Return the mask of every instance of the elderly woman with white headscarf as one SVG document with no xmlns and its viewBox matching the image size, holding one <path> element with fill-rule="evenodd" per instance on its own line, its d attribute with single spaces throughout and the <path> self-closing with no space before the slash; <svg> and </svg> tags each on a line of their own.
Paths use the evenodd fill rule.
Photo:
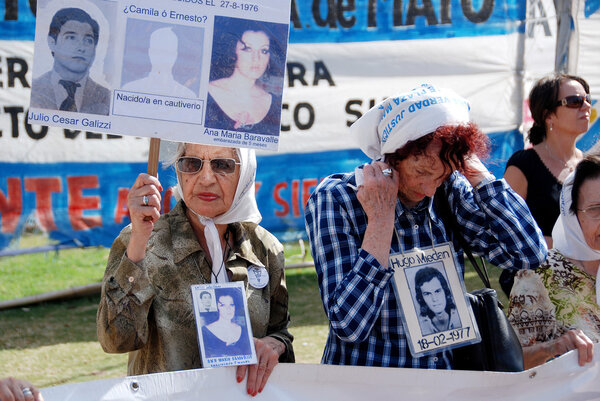
<svg viewBox="0 0 600 401">
<path fill-rule="evenodd" d="M 288 295 L 285 283 L 283 247 L 275 237 L 258 225 L 261 218 L 255 199 L 255 184 L 256 158 L 252 150 L 181 143 L 178 148 L 175 162 L 181 199 L 169 213 L 160 216 L 162 187 L 157 178 L 141 173 L 127 195 L 131 222 L 113 242 L 102 286 L 102 293 L 97 318 L 97 330 L 99 341 L 106 352 L 116 353 L 129 352 L 128 375 L 134 375 L 197 368 L 201 366 L 190 286 L 196 284 L 244 281 L 258 361 L 256 365 L 237 367 L 237 381 L 241 382 L 247 374 L 247 393 L 254 396 L 261 391 L 277 362 L 294 362 L 292 338 L 289 332 Z"/>
<path fill-rule="evenodd" d="M 453 241 L 452 230 L 440 216 L 433 203 L 434 194 L 440 185 L 462 234 L 474 254 L 484 256 L 497 266 L 517 269 L 537 267 L 545 258 L 547 249 L 541 233 L 522 199 L 511 190 L 504 180 L 496 180 L 479 160 L 488 150 L 487 137 L 469 121 L 469 103 L 451 91 L 425 84 L 415 89 L 385 100 L 360 118 L 351 128 L 361 148 L 374 161 L 353 173 L 335 174 L 324 179 L 309 199 L 305 212 L 305 221 L 317 272 L 323 305 L 330 322 L 330 328 L 322 363 L 335 364 L 448 369 L 453 367 L 451 350 L 445 348 L 424 356 L 414 356 L 409 349 L 403 311 L 393 276 L 403 272 L 389 263 L 389 255 L 406 253 Z M 464 256 L 459 244 L 454 242 L 458 273 L 461 280 L 464 274 Z"/>
<path fill-rule="evenodd" d="M 600 279 L 599 275 L 600 259 L 600 155 L 587 155 L 564 182 L 560 198 L 560 214 L 552 232 L 553 246 L 545 262 L 538 270 L 518 272 L 510 296 L 509 318 L 523 346 L 524 361 L 527 368 L 539 365 L 570 350 L 577 349 L 580 365 L 591 362 L 593 357 L 593 342 L 600 342 Z"/>
</svg>

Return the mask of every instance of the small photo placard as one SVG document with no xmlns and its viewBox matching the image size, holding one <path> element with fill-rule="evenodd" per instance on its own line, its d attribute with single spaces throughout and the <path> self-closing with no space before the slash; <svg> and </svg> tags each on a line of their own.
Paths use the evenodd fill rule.
<svg viewBox="0 0 600 401">
<path fill-rule="evenodd" d="M 453 348 L 481 341 L 478 328 L 474 318 L 470 304 L 467 300 L 463 282 L 459 278 L 454 250 L 451 243 L 444 243 L 425 249 L 416 248 L 407 253 L 390 255 L 390 266 L 395 268 L 394 278 L 404 314 L 403 319 L 406 329 L 409 347 L 413 356 L 422 356 L 440 351 L 446 348 Z"/>
<path fill-rule="evenodd" d="M 255 364 L 257 361 L 244 286 L 244 282 L 230 282 L 232 283 L 192 285 L 191 289 L 199 344 L 203 367 L 216 367 Z"/>
</svg>

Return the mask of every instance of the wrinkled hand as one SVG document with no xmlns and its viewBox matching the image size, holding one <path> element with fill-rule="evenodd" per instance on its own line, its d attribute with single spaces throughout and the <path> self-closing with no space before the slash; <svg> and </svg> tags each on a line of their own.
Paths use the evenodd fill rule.
<svg viewBox="0 0 600 401">
<path fill-rule="evenodd" d="M 471 154 L 465 159 L 464 170 L 464 174 L 467 179 L 474 188 L 487 176 L 492 174 L 489 171 L 481 161 L 477 155 Z"/>
<path fill-rule="evenodd" d="M 266 383 L 275 366 L 278 364 L 279 356 L 285 352 L 285 345 L 280 341 L 271 337 L 265 337 L 260 339 L 254 337 L 254 342 L 258 363 L 253 365 L 245 365 L 237 367 L 236 378 L 238 383 L 242 382 L 247 373 L 247 393 L 252 396 L 255 396 L 263 390 Z"/>
<path fill-rule="evenodd" d="M 553 341 L 552 348 L 552 356 L 556 356 L 561 355 L 571 350 L 578 349 L 579 365 L 582 366 L 593 361 L 593 351 L 594 347 L 593 343 L 581 330 L 577 329 L 578 330 L 570 330 L 559 338 Z"/>
<path fill-rule="evenodd" d="M 26 381 L 8 377 L 10 378 L 0 379 L 0 400 L 5 401 L 43 401 L 43 397 L 37 388 Z M 24 395 L 23 390 L 24 388 L 28 388 L 31 390 L 31 394 Z"/>
<path fill-rule="evenodd" d="M 394 217 L 395 207 L 398 197 L 399 175 L 392 167 L 392 176 L 386 176 L 381 172 L 391 166 L 383 162 L 375 162 L 363 168 L 363 173 L 364 183 L 358 188 L 357 197 L 368 217 L 369 223 L 378 221 L 391 219 L 393 221 Z"/>
<path fill-rule="evenodd" d="M 129 191 L 127 199 L 127 204 L 130 216 L 132 227 L 132 231 L 127 250 L 127 255 L 132 261 L 136 262 L 144 258 L 146 245 L 154 226 L 154 222 L 160 218 L 162 186 L 156 177 L 143 173 L 137 176 L 137 179 Z M 144 206 L 144 196 L 148 197 L 148 204 Z"/>
</svg>

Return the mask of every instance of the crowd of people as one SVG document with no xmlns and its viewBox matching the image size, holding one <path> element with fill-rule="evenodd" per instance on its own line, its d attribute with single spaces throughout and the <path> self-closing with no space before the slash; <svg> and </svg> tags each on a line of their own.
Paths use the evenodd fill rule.
<svg viewBox="0 0 600 401">
<path fill-rule="evenodd" d="M 577 76 L 559 75 L 541 79 L 531 90 L 530 103 L 534 124 L 528 135 L 533 147 L 512 156 L 503 179 L 494 178 L 482 162 L 489 152 L 489 139 L 470 119 L 470 104 L 454 92 L 427 83 L 382 101 L 351 126 L 352 135 L 372 162 L 357 167 L 354 172 L 334 174 L 324 179 L 309 198 L 305 210 L 305 221 L 324 309 L 330 325 L 322 362 L 326 364 L 444 369 L 453 369 L 452 347 L 443 347 L 424 355 L 415 355 L 409 347 L 409 329 L 404 310 L 415 308 L 423 337 L 461 327 L 460 305 L 443 271 L 454 268 L 462 281 L 465 267 L 463 247 L 432 201 L 441 188 L 470 251 L 501 268 L 517 272 L 510 294 L 509 318 L 522 344 L 526 369 L 577 348 L 581 366 L 593 359 L 593 343 L 600 340 L 600 292 L 596 291 L 600 257 L 600 155 L 583 155 L 575 146 L 576 137 L 588 129 L 591 101 L 588 84 Z M 294 362 L 283 249 L 278 240 L 258 224 L 261 218 L 255 199 L 256 158 L 252 150 L 181 143 L 172 161 L 177 174 L 179 202 L 170 212 L 161 215 L 161 183 L 156 177 L 140 173 L 130 190 L 127 201 L 131 222 L 114 241 L 108 260 L 97 317 L 98 340 L 107 353 L 129 353 L 128 375 L 202 368 L 190 285 L 243 281 L 258 363 L 237 368 L 236 382 L 246 381 L 247 394 L 254 396 L 262 391 L 278 362 Z M 202 311 L 216 316 L 202 328 L 204 335 L 214 339 L 216 354 L 225 355 L 244 347 L 244 329 L 234 318 L 241 303 L 235 294 L 225 291 L 199 294 Z M 432 263 L 416 273 L 411 284 L 415 294 L 412 306 L 401 299 L 394 277 L 399 269 L 389 262 L 392 256 L 438 247 L 449 243 L 454 264 Z M 9 379 L 0 381 L 0 401 L 43 399 L 36 388 L 24 381 Z M 258 268 L 267 279 L 260 285 L 249 277 L 249 270 Z M 252 40 L 242 35 L 247 46 Z"/>
</svg>

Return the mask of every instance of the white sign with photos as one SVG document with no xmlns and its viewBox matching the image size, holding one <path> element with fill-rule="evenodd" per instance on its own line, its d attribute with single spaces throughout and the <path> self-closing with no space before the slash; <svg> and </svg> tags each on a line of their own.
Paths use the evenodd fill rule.
<svg viewBox="0 0 600 401">
<path fill-rule="evenodd" d="M 282 96 L 290 16 L 290 0 L 250 0 L 241 2 L 216 0 L 180 1 L 147 0 L 136 2 L 120 0 L 38 0 L 33 76 L 30 109 L 28 113 L 28 123 L 61 127 L 67 129 L 150 137 L 223 146 L 277 150 L 279 140 Z"/>
<path fill-rule="evenodd" d="M 445 348 L 452 348 L 478 342 L 482 340 L 469 303 L 465 296 L 464 284 L 458 275 L 457 264 L 452 243 L 444 243 L 428 248 L 416 248 L 408 252 L 391 255 L 389 259 L 390 266 L 395 269 L 394 278 L 403 312 L 403 322 L 406 328 L 409 347 L 413 356 L 421 356 L 440 351 Z"/>
<path fill-rule="evenodd" d="M 198 338 L 203 367 L 216 367 L 255 364 L 257 361 L 244 286 L 243 282 L 220 283 L 192 285 L 191 287 Z"/>
</svg>

